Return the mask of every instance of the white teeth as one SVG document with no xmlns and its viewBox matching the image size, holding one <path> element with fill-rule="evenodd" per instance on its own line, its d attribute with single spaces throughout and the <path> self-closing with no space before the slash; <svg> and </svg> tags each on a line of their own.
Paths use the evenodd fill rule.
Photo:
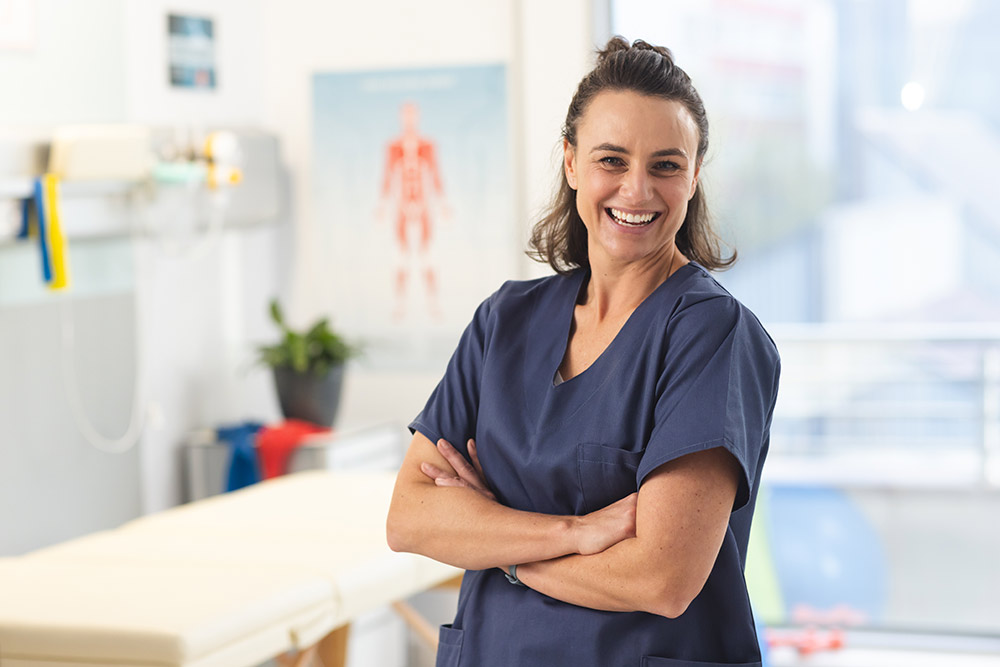
<svg viewBox="0 0 1000 667">
<path fill-rule="evenodd" d="M 638 225 L 645 224 L 653 220 L 657 213 L 646 213 L 637 215 L 624 212 L 617 209 L 611 208 L 610 211 L 612 215 L 618 222 L 622 222 L 634 225 Z"/>
</svg>

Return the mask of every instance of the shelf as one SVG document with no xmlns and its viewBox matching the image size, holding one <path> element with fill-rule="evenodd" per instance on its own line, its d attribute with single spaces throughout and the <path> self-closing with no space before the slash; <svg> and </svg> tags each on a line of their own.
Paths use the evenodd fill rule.
<svg viewBox="0 0 1000 667">
<path fill-rule="evenodd" d="M 63 231 L 69 241 L 146 234 L 150 230 L 178 231 L 197 230 L 207 226 L 211 213 L 206 205 L 204 187 L 190 189 L 185 185 L 151 185 L 143 180 L 113 180 L 77 181 L 69 180 L 60 184 Z M 263 131 L 244 129 L 235 130 L 242 154 L 243 182 L 225 193 L 224 227 L 229 229 L 280 223 L 288 213 L 289 175 L 281 164 L 278 137 Z M 0 247 L 17 243 L 10 228 L 12 220 L 19 220 L 19 200 L 33 196 L 34 179 L 45 167 L 46 146 L 35 142 L 0 143 Z M 154 133 L 155 138 L 167 134 L 166 130 Z"/>
<path fill-rule="evenodd" d="M 60 190 L 63 198 L 94 197 L 100 197 L 125 194 L 141 186 L 141 182 L 129 181 L 77 181 L 60 183 Z M 33 180 L 28 178 L 17 178 L 0 181 L 0 199 L 23 199 L 33 196 Z"/>
</svg>

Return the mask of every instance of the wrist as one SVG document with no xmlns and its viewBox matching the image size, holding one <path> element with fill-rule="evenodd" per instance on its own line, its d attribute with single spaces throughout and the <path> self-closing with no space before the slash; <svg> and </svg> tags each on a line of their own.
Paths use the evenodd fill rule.
<svg viewBox="0 0 1000 667">
<path fill-rule="evenodd" d="M 567 554 L 580 554 L 584 553 L 586 537 L 588 528 L 587 523 L 586 516 L 566 516 L 568 543 Z"/>
</svg>

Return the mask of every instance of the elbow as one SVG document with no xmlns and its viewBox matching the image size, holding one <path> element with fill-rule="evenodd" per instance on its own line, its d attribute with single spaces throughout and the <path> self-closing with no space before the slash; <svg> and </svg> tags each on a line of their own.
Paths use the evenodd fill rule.
<svg viewBox="0 0 1000 667">
<path fill-rule="evenodd" d="M 386 541 L 389 548 L 394 552 L 401 552 L 406 551 L 402 537 L 399 533 L 399 531 L 392 526 L 391 522 L 387 522 L 386 529 Z"/>
<path fill-rule="evenodd" d="M 673 600 L 669 600 L 667 604 L 663 604 L 657 613 L 660 615 L 670 619 L 675 619 L 684 614 L 690 604 L 690 600 L 685 601 Z"/>
<path fill-rule="evenodd" d="M 671 619 L 675 619 L 681 616 L 688 608 L 690 601 L 685 602 L 672 597 L 665 596 L 659 599 L 650 601 L 646 608 L 648 612 Z"/>
<path fill-rule="evenodd" d="M 697 594 L 684 594 L 683 587 L 674 582 L 650 586 L 646 590 L 653 593 L 646 601 L 644 611 L 671 619 L 675 619 L 684 614 Z"/>
<path fill-rule="evenodd" d="M 680 566 L 671 567 L 660 560 L 647 561 L 641 569 L 648 576 L 636 578 L 642 580 L 637 593 L 640 603 L 639 609 L 644 611 L 671 619 L 675 619 L 683 615 L 701 592 L 707 582 L 709 572 L 703 572 Z"/>
<path fill-rule="evenodd" d="M 394 492 L 386 518 L 386 541 L 389 548 L 395 552 L 419 553 L 426 555 L 422 550 L 427 540 L 427 519 L 422 488 L 397 484 L 397 488 Z"/>
<path fill-rule="evenodd" d="M 411 537 L 406 529 L 407 522 L 400 517 L 398 512 L 390 511 L 387 518 L 386 525 L 386 540 L 390 549 L 395 552 L 413 552 Z"/>
</svg>

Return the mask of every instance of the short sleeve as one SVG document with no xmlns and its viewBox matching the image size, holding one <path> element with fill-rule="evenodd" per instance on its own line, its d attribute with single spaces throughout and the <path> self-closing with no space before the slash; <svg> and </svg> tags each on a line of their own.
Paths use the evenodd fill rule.
<svg viewBox="0 0 1000 667">
<path fill-rule="evenodd" d="M 743 473 L 733 510 L 747 505 L 766 451 L 768 435 L 777 389 L 779 362 L 776 347 L 755 317 L 732 297 L 727 295 L 704 300 L 678 310 L 668 321 L 664 367 L 658 379 L 653 428 L 637 471 L 637 484 L 641 485 L 644 479 L 659 466 L 683 455 L 716 447 L 724 447 L 738 460 Z"/>
<path fill-rule="evenodd" d="M 409 425 L 411 433 L 418 431 L 435 443 L 442 437 L 464 453 L 467 440 L 474 437 L 477 423 L 481 378 L 487 346 L 491 307 L 495 294 L 478 306 L 472 321 L 463 332 L 458 345 L 448 364 L 444 375 L 431 395 L 422 411 Z"/>
</svg>

